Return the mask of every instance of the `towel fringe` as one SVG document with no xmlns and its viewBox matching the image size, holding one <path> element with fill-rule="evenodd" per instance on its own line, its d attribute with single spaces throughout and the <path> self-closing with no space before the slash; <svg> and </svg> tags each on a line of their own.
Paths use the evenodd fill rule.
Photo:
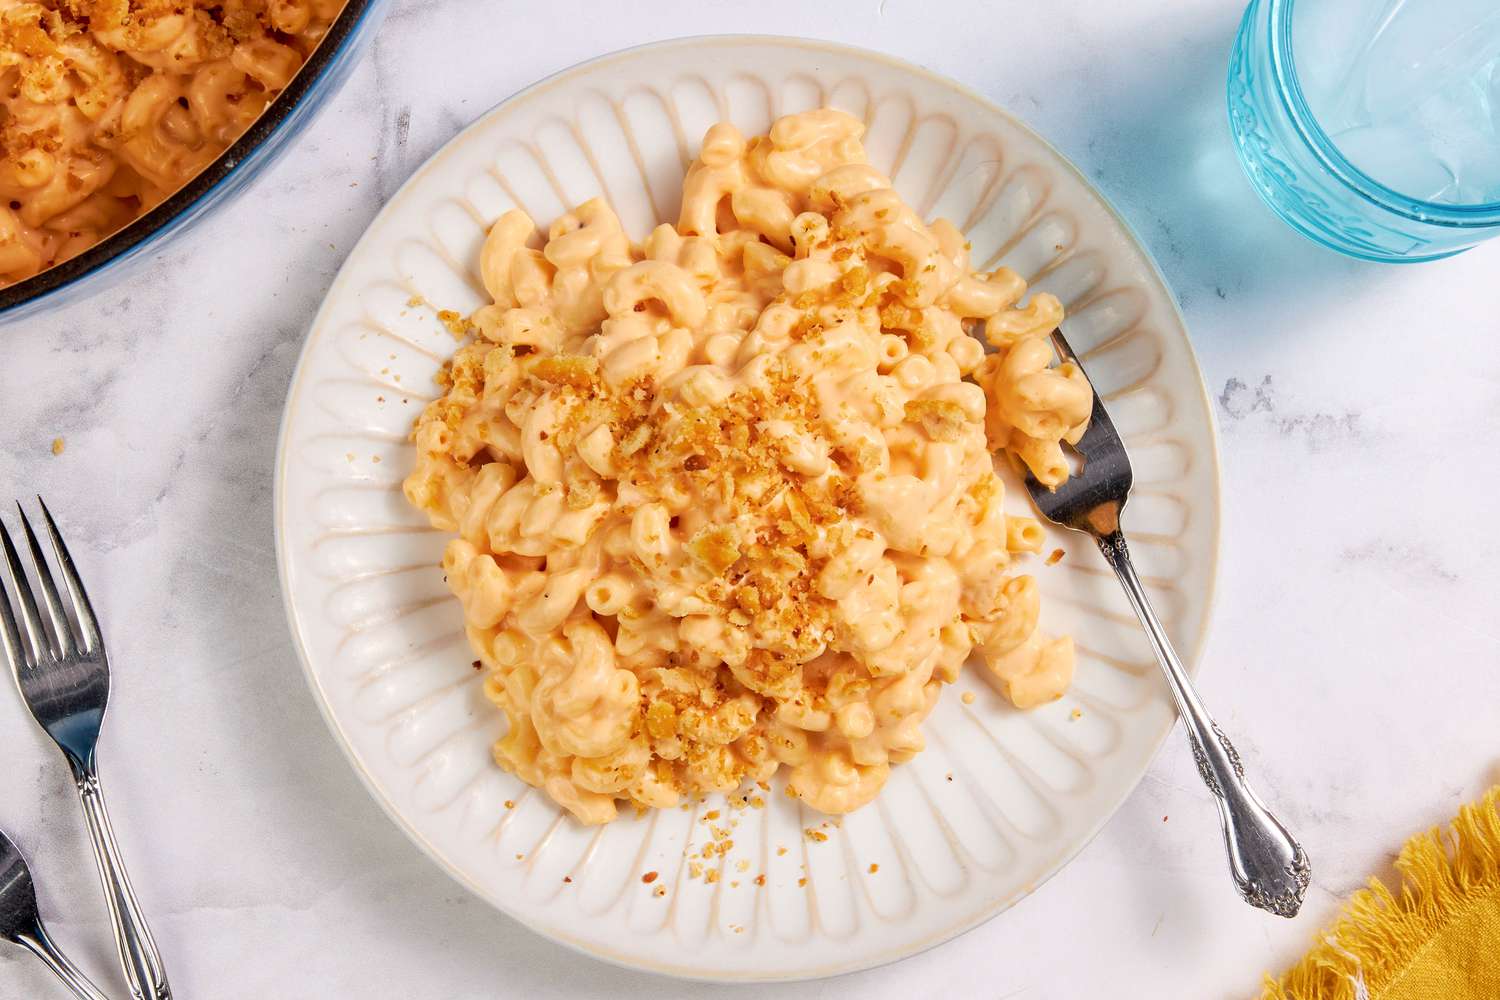
<svg viewBox="0 0 1500 1000">
<path fill-rule="evenodd" d="M 1447 832 L 1436 828 L 1412 837 L 1402 849 L 1395 865 L 1402 878 L 1399 898 L 1376 877 L 1352 898 L 1333 927 L 1319 935 L 1317 946 L 1278 981 L 1266 977 L 1261 1000 L 1368 1000 L 1393 981 L 1419 951 L 1442 927 L 1477 903 L 1500 893 L 1500 789 L 1498 785 L 1475 803 L 1463 806 Z"/>
</svg>

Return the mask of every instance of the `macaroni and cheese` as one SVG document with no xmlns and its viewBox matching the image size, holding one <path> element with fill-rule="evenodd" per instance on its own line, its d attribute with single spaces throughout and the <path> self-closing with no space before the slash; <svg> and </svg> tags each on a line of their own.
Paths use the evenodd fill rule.
<svg viewBox="0 0 1500 1000">
<path fill-rule="evenodd" d="M 750 141 L 726 123 L 710 128 L 684 182 L 681 218 L 634 245 L 606 203 L 595 198 L 552 223 L 539 250 L 527 215 L 508 211 L 490 229 L 478 265 L 492 302 L 471 317 L 475 334 L 438 377 L 446 392 L 425 410 L 412 432 L 419 457 L 404 492 L 439 528 L 457 533 L 443 557 L 447 582 L 463 604 L 468 637 L 486 669 L 486 692 L 510 722 L 494 758 L 589 824 L 613 819 L 619 799 L 650 808 L 768 778 L 785 765 L 788 793 L 827 813 L 845 813 L 871 801 L 895 764 L 923 749 L 922 721 L 974 649 L 1010 699 L 1022 708 L 1057 698 L 1072 678 L 1072 643 L 1040 632 L 1036 582 L 1012 571 L 1013 556 L 1039 550 L 1042 530 L 1034 519 L 1005 515 L 993 452 L 1006 451 L 1051 486 L 1068 475 L 1059 443 L 1077 441 L 1089 417 L 1093 393 L 1076 365 L 1055 365 L 1048 336 L 1063 314 L 1054 296 L 1032 294 L 1013 271 L 973 272 L 963 234 L 944 219 L 927 225 L 864 158 L 859 120 L 830 109 L 787 116 Z"/>
<path fill-rule="evenodd" d="M 160 203 L 224 151 L 291 80 L 343 6 L 343 0 L 0 0 L 0 286 L 17 282 L 77 254 Z"/>
</svg>

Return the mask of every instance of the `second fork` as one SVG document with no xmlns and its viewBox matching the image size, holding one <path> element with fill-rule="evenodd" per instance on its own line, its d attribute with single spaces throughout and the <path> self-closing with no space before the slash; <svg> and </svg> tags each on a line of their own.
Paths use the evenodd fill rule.
<svg viewBox="0 0 1500 1000">
<path fill-rule="evenodd" d="M 0 586 L 0 641 L 26 704 L 36 721 L 60 748 L 70 766 L 80 798 L 104 888 L 121 962 L 136 1000 L 171 1000 L 171 992 L 157 946 L 128 878 L 104 799 L 97 768 L 96 747 L 109 694 L 110 672 L 102 634 L 82 582 L 49 510 L 37 497 L 72 613 L 71 620 L 37 537 L 19 504 L 20 518 L 46 614 L 42 615 L 9 532 L 0 521 L 0 542 L 15 607 Z"/>
</svg>

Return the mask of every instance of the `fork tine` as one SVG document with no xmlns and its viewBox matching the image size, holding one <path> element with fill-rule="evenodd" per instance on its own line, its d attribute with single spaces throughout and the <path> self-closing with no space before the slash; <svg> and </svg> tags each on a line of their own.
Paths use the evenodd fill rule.
<svg viewBox="0 0 1500 1000">
<path fill-rule="evenodd" d="M 10 601 L 2 586 L 0 586 L 0 642 L 3 646 L 7 659 L 13 672 L 18 676 L 24 668 L 29 668 L 34 661 L 29 659 L 27 650 L 23 647 L 16 620 Z M 0 534 L 5 531 L 3 523 L 0 523 Z M 8 547 L 9 541 L 8 536 L 5 540 Z"/>
<path fill-rule="evenodd" d="M 1052 341 L 1063 361 L 1081 365 L 1076 354 L 1064 337 L 1060 327 L 1053 329 L 1051 336 Z"/>
<path fill-rule="evenodd" d="M 38 612 L 13 542 L 2 521 L 0 521 L 0 545 L 3 545 L 6 566 L 12 589 L 16 596 L 24 631 L 24 639 L 18 643 L 25 655 L 21 660 L 24 665 L 33 666 L 50 651 L 39 618 Z M 14 630 L 14 618 L 10 613 L 6 616 Z"/>
<path fill-rule="evenodd" d="M 43 602 L 46 607 L 57 652 L 60 658 L 70 657 L 75 651 L 75 643 L 70 622 L 62 605 L 59 593 L 38 540 L 21 505 L 17 501 L 17 507 L 35 570 L 35 576 L 42 592 Z"/>
<path fill-rule="evenodd" d="M 80 629 L 84 651 L 92 653 L 103 643 L 97 620 L 82 581 L 78 574 L 74 563 L 49 510 L 39 495 L 37 500 L 44 517 L 47 529 L 66 588 L 70 596 Z"/>
</svg>

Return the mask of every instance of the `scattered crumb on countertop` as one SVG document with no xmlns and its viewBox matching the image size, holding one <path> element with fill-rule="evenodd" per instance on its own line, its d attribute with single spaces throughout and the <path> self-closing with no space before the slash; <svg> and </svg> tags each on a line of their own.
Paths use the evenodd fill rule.
<svg viewBox="0 0 1500 1000">
<path fill-rule="evenodd" d="M 63 437 L 55 437 L 51 443 L 51 451 L 53 455 L 61 455 L 65 448 L 65 441 Z"/>
<path fill-rule="evenodd" d="M 964 692 L 961 696 L 961 700 L 965 705 L 973 704 L 975 700 L 975 696 L 973 692 Z"/>
</svg>

